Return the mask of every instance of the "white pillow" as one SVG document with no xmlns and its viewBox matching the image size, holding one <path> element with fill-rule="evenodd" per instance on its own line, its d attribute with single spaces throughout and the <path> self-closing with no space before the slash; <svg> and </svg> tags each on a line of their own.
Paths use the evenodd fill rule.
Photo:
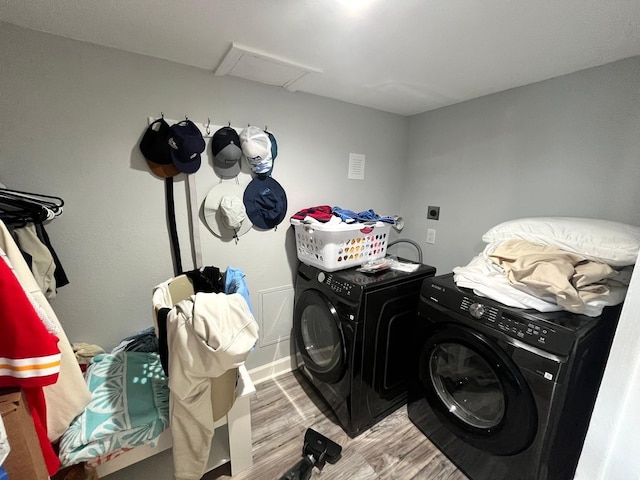
<svg viewBox="0 0 640 480">
<path fill-rule="evenodd" d="M 612 266 L 625 266 L 635 264 L 640 248 L 640 227 L 599 219 L 568 217 L 537 217 L 518 219 L 502 223 L 493 227 L 483 235 L 482 240 L 487 243 L 502 242 L 511 239 L 520 239 L 539 244 L 554 246 L 563 250 L 580 254 L 591 260 L 608 264 Z"/>
</svg>

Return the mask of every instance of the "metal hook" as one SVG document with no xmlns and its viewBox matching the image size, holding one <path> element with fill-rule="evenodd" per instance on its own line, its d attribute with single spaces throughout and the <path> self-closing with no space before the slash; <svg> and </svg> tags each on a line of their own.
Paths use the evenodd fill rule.
<svg viewBox="0 0 640 480">
<path fill-rule="evenodd" d="M 164 119 L 164 114 L 165 113 L 161 112 L 161 118 Z"/>
<path fill-rule="evenodd" d="M 208 118 L 208 122 L 206 126 L 206 134 L 209 135 L 210 135 L 211 131 L 210 130 L 210 118 Z"/>
<path fill-rule="evenodd" d="M 228 127 L 232 126 L 231 125 L 230 121 L 228 121 Z"/>
<path fill-rule="evenodd" d="M 185 121 L 188 121 L 189 120 L 187 115 L 185 115 Z"/>
<path fill-rule="evenodd" d="M 266 132 L 268 132 L 268 127 L 269 126 L 265 125 L 264 130 Z"/>
</svg>

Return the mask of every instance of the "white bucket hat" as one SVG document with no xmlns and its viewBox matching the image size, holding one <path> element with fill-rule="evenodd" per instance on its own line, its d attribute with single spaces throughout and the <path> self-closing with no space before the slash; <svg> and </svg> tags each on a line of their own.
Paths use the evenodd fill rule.
<svg viewBox="0 0 640 480">
<path fill-rule="evenodd" d="M 252 223 L 246 214 L 246 210 L 243 201 L 243 188 L 234 183 L 220 183 L 213 187 L 207 195 L 204 203 L 203 212 L 205 220 L 207 224 L 214 234 L 223 239 L 231 239 L 242 235 L 251 229 Z"/>
</svg>

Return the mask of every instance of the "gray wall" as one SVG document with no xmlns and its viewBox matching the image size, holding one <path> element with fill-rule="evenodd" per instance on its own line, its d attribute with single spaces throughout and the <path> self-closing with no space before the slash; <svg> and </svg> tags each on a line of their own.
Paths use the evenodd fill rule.
<svg viewBox="0 0 640 480">
<path fill-rule="evenodd" d="M 180 120 L 187 114 L 193 121 L 242 127 L 250 124 L 267 127 L 275 134 L 280 148 L 273 175 L 287 191 L 289 207 L 286 221 L 275 231 L 250 231 L 237 243 L 220 241 L 200 222 L 204 265 L 241 268 L 245 272 L 256 316 L 269 340 L 251 354 L 247 362 L 249 369 L 289 355 L 291 346 L 285 337 L 291 327 L 290 300 L 296 261 L 293 237 L 287 219 L 301 208 L 324 203 L 357 210 L 373 209 L 384 215 L 398 212 L 407 155 L 408 118 L 226 77 L 217 77 L 211 72 L 39 33 L 0 23 L 0 183 L 14 189 L 58 195 L 65 200 L 64 213 L 46 227 L 71 281 L 51 302 L 71 341 L 95 343 L 109 349 L 122 339 L 152 324 L 151 289 L 173 275 L 162 180 L 152 175 L 137 146 L 151 115 Z M 176 178 L 175 194 L 183 267 L 192 269 L 186 208 L 185 175 Z M 207 155 L 195 177 L 199 204 L 218 181 Z M 349 152 L 366 154 L 365 181 L 347 180 Z M 261 295 L 275 292 L 275 299 L 267 296 L 263 313 Z M 243 173 L 239 183 L 246 186 L 251 176 Z"/>
<path fill-rule="evenodd" d="M 434 265 L 443 273 L 458 265 L 465 265 L 483 246 L 481 235 L 496 223 L 519 217 L 553 215 L 594 217 L 640 225 L 640 58 L 637 57 L 485 97 L 412 117 L 409 130 L 409 163 L 406 171 L 402 211 L 407 221 L 406 235 L 421 240 L 425 253 L 425 261 Z M 440 221 L 426 220 L 426 205 L 441 206 Z M 426 245 L 426 228 L 436 228 L 436 245 Z"/>
<path fill-rule="evenodd" d="M 122 338 L 152 324 L 150 294 L 152 287 L 173 275 L 165 212 L 163 181 L 151 174 L 137 147 L 149 116 L 183 117 L 220 124 L 268 126 L 276 135 L 280 149 L 273 176 L 287 189 L 290 214 L 304 207 L 327 203 L 357 210 L 371 208 L 382 214 L 402 214 L 407 225 L 401 236 L 418 241 L 424 250 L 424 262 L 435 265 L 441 274 L 466 263 L 483 247 L 480 237 L 489 227 L 503 220 L 530 215 L 569 215 L 599 217 L 640 225 L 640 172 L 640 61 L 638 57 L 500 93 L 408 118 L 304 94 L 290 92 L 163 61 L 47 35 L 0 23 L 0 182 L 16 189 L 59 195 L 65 199 L 65 212 L 47 228 L 72 282 L 51 302 L 72 341 L 84 341 L 110 348 Z M 269 342 L 254 351 L 247 364 L 252 368 L 289 355 L 289 340 L 277 341 L 290 327 L 290 311 L 278 304 L 291 292 L 296 261 L 292 232 L 285 221 L 276 231 L 250 231 L 236 243 L 218 240 L 202 222 L 200 228 L 204 264 L 244 269 L 257 317 Z M 185 269 L 191 266 L 184 175 L 176 178 L 176 208 Z M 195 176 L 199 203 L 218 180 L 207 157 Z M 347 180 L 348 153 L 366 153 L 366 181 Z M 440 221 L 426 220 L 426 205 L 440 205 Z M 426 244 L 426 228 L 436 228 L 436 245 Z M 396 249 L 406 256 L 416 255 L 411 247 Z M 242 173 L 240 183 L 246 186 L 251 176 Z"/>
</svg>

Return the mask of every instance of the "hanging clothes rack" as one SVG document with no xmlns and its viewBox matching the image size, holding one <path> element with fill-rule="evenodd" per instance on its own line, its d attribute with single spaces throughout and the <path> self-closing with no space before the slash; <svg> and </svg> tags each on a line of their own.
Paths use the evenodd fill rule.
<svg viewBox="0 0 640 480">
<path fill-rule="evenodd" d="M 4 188 L 0 188 L 0 218 L 5 224 L 16 225 L 23 225 L 29 222 L 40 223 L 60 215 L 63 210 L 64 202 L 62 198 L 55 196 Z"/>
</svg>

